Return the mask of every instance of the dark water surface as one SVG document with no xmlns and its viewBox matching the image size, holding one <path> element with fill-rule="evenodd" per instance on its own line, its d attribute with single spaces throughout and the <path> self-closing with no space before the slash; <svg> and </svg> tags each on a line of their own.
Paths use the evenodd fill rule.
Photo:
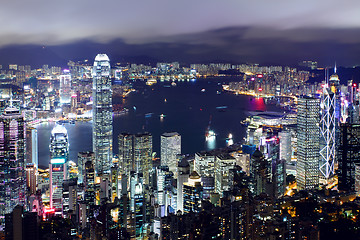
<svg viewBox="0 0 360 240">
<path fill-rule="evenodd" d="M 191 82 L 177 82 L 177 86 L 171 86 L 169 82 L 159 83 L 149 87 L 144 84 L 136 84 L 137 91 L 132 93 L 124 100 L 123 105 L 130 110 L 126 115 L 114 116 L 114 153 L 118 153 L 117 144 L 117 137 L 119 133 L 126 132 L 132 133 L 149 132 L 153 134 L 153 150 L 159 153 L 160 145 L 160 135 L 165 132 L 177 131 L 182 137 L 182 153 L 193 153 L 203 150 L 209 150 L 226 146 L 226 139 L 231 132 L 235 143 L 244 139 L 246 129 L 239 123 L 248 116 L 248 111 L 282 111 L 275 106 L 265 104 L 263 99 L 223 92 L 221 84 L 231 80 L 202 79 Z M 88 151 L 92 149 L 92 122 L 78 122 L 74 125 L 65 124 L 69 134 L 70 150 L 70 160 L 77 161 L 77 152 L 82 151 Z M 50 136 L 54 123 L 45 123 L 37 126 L 39 139 L 39 164 L 43 166 L 48 165 Z M 211 117 L 210 129 L 217 134 L 215 141 L 205 142 L 205 133 Z M 224 105 L 228 108 L 216 109 Z M 162 120 L 160 117 L 161 113 L 165 115 Z M 117 103 L 121 99 L 114 99 Z"/>
</svg>

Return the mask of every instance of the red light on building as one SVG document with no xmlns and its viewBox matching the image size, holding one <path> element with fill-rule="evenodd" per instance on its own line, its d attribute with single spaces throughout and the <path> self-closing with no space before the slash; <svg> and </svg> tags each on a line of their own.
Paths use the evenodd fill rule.
<svg viewBox="0 0 360 240">
<path fill-rule="evenodd" d="M 45 208 L 44 211 L 44 213 L 55 213 L 55 208 Z"/>
<path fill-rule="evenodd" d="M 258 74 L 257 76 L 258 78 L 262 78 L 263 76 L 263 74 Z"/>
<path fill-rule="evenodd" d="M 355 84 L 354 82 L 353 87 L 356 87 L 356 83 Z"/>
<path fill-rule="evenodd" d="M 261 91 L 264 89 L 260 88 L 257 90 Z"/>
</svg>

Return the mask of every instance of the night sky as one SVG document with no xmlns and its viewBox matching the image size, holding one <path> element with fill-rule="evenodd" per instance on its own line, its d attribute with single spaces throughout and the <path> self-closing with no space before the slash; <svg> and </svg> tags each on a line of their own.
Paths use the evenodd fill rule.
<svg viewBox="0 0 360 240">
<path fill-rule="evenodd" d="M 0 63 L 6 61 L 35 62 L 44 61 L 65 62 L 70 59 L 76 60 L 93 57 L 99 51 L 106 52 L 116 60 L 163 61 L 173 61 L 178 60 L 184 63 L 214 61 L 249 62 L 265 64 L 294 64 L 302 60 L 317 60 L 323 65 L 332 65 L 335 60 L 340 65 L 348 66 L 360 64 L 360 1 L 306 0 L 299 1 L 279 0 L 272 1 L 266 0 L 223 0 L 183 0 L 179 1 L 163 0 L 68 0 L 57 1 L 39 0 L 27 1 L 17 0 L 9 1 L 1 1 L 0 16 Z"/>
</svg>

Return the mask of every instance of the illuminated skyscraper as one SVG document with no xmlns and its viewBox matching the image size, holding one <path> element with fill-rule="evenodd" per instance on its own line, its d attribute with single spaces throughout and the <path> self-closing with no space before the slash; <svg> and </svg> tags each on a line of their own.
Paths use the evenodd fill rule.
<svg viewBox="0 0 360 240">
<path fill-rule="evenodd" d="M 70 104 L 71 100 L 71 75 L 69 70 L 65 70 L 63 75 L 60 75 L 60 104 Z"/>
<path fill-rule="evenodd" d="M 152 135 L 148 133 L 143 133 L 145 134 L 136 134 L 134 137 L 134 156 L 135 168 L 137 173 L 142 173 L 143 175 L 143 180 L 144 180 L 143 184 L 149 184 L 149 180 L 150 172 L 152 169 Z"/>
<path fill-rule="evenodd" d="M 130 172 L 133 171 L 137 173 L 142 173 L 144 181 L 143 184 L 149 184 L 149 176 L 152 169 L 152 135 L 148 133 L 137 134 L 133 135 L 131 134 L 123 133 L 119 135 L 119 164 L 122 170 L 122 174 L 127 174 L 125 175 L 130 176 Z"/>
<path fill-rule="evenodd" d="M 112 137 L 113 133 L 112 104 L 112 88 L 110 76 L 110 62 L 108 56 L 105 54 L 98 54 L 95 59 L 93 70 L 93 150 L 95 154 L 95 170 L 97 174 L 110 173 L 112 158 Z"/>
<path fill-rule="evenodd" d="M 176 179 L 177 175 L 177 155 L 181 154 L 181 136 L 177 132 L 173 132 L 171 133 L 165 133 L 161 135 L 161 165 L 165 165 L 168 166 L 170 171 L 174 173 Z"/>
<path fill-rule="evenodd" d="M 66 164 L 68 161 L 69 147 L 67 131 L 65 127 L 61 125 L 56 125 L 53 129 L 51 133 L 50 152 L 50 163 L 49 167 L 50 171 L 50 207 L 55 209 L 55 215 L 62 215 L 63 199 L 63 183 L 67 175 L 66 170 Z"/>
<path fill-rule="evenodd" d="M 334 174 L 335 155 L 336 151 L 336 131 L 338 124 L 336 116 L 335 118 L 336 100 L 336 94 L 329 88 L 328 84 L 324 84 L 323 88 L 323 92 L 321 96 L 320 113 L 320 167 L 320 171 L 323 176 L 327 179 Z M 333 89 L 335 92 L 337 90 Z"/>
<path fill-rule="evenodd" d="M 12 106 L 6 108 L 4 112 L 0 117 L 0 195 L 0 224 L 1 222 L 0 230 L 3 230 L 5 214 L 11 213 L 17 204 L 23 205 L 25 202 L 25 192 L 26 188 L 25 173 L 25 131 L 24 120 L 19 110 L 11 105 Z"/>
<path fill-rule="evenodd" d="M 319 139 L 320 135 L 319 120 L 319 113 L 320 103 L 319 99 L 318 99 L 305 96 L 298 99 L 297 128 L 297 152 L 298 156 L 297 163 L 297 169 L 296 167 L 297 174 L 296 178 L 297 182 L 297 186 L 299 190 L 316 189 L 319 185 Z"/>
<path fill-rule="evenodd" d="M 360 125 L 356 124 L 344 123 L 346 124 L 341 124 L 340 129 L 340 133 L 339 150 L 337 156 L 338 161 L 339 165 L 338 180 L 338 189 L 345 191 L 355 191 L 355 182 L 356 164 L 360 164 L 360 145 L 359 141 L 360 137 Z"/>
</svg>

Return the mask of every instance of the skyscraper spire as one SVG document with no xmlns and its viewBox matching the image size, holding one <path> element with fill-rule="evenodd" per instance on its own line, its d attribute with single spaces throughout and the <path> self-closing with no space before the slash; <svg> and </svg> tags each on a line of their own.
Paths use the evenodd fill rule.
<svg viewBox="0 0 360 240">
<path fill-rule="evenodd" d="M 337 72 L 337 66 L 335 61 L 334 71 L 335 75 Z"/>
</svg>

